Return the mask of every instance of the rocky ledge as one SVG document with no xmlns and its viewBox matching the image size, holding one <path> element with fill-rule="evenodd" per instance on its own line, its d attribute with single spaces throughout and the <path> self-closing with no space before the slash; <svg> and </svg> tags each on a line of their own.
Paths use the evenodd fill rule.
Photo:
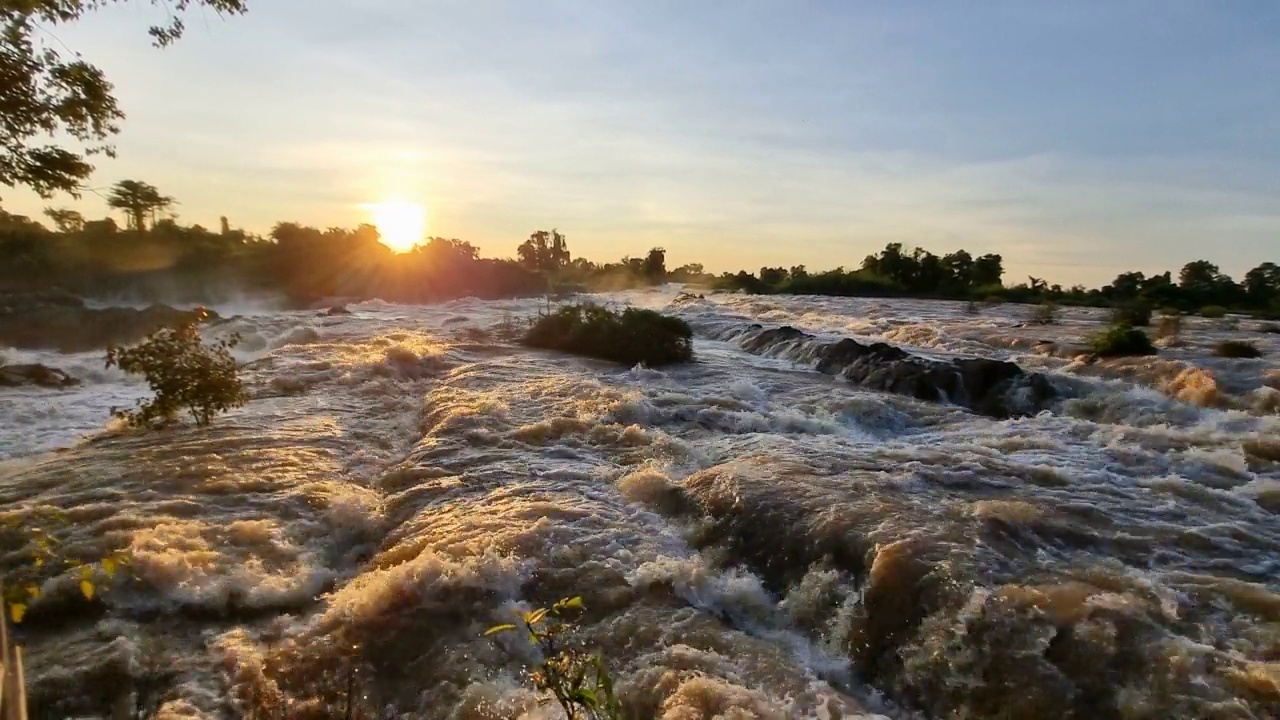
<svg viewBox="0 0 1280 720">
<path fill-rule="evenodd" d="M 0 345 L 25 349 L 51 349 L 63 352 L 81 352 L 101 349 L 113 344 L 126 344 L 136 342 L 158 328 L 200 319 L 211 320 L 218 317 L 209 310 L 179 310 L 163 304 L 155 304 L 142 309 L 124 307 L 88 308 L 79 297 L 56 291 L 33 293 L 0 293 Z"/>
<path fill-rule="evenodd" d="M 13 365 L 0 366 L 0 387 L 18 387 L 31 385 L 49 388 L 66 388 L 81 384 L 79 380 L 58 369 L 39 364 L 17 364 Z"/>
<path fill-rule="evenodd" d="M 737 342 L 749 352 L 777 354 L 779 348 L 790 346 L 804 359 L 814 362 L 820 372 L 838 376 L 865 388 L 899 394 L 930 402 L 946 402 L 961 406 L 980 414 L 998 418 L 1032 414 L 1043 409 L 1057 394 L 1053 385 L 1044 374 L 1029 372 L 1012 362 L 986 358 L 931 359 L 912 354 L 899 347 L 880 342 L 867 344 L 846 338 L 833 343 L 821 342 L 814 336 L 789 326 L 771 329 L 755 325 Z"/>
</svg>

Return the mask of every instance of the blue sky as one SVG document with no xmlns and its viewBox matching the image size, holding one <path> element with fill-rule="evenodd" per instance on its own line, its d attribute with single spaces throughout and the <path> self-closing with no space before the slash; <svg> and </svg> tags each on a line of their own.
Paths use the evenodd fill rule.
<svg viewBox="0 0 1280 720">
<path fill-rule="evenodd" d="M 56 35 L 109 73 L 127 114 L 117 159 L 102 161 L 93 185 L 137 177 L 178 198 L 181 219 L 213 225 L 223 213 L 240 226 L 265 233 L 276 220 L 346 226 L 366 219 L 361 204 L 399 197 L 428 205 L 431 233 L 470 240 L 487 254 L 508 255 L 534 229 L 559 227 L 576 253 L 602 261 L 664 245 L 671 265 L 697 260 L 716 270 L 767 265 L 851 266 L 892 240 L 942 253 L 959 248 L 1004 254 L 1011 282 L 1031 273 L 1064 284 L 1106 282 L 1122 269 L 1164 270 L 1204 256 L 1238 277 L 1259 261 L 1280 259 L 1280 2 L 752 2 L 748 0 L 519 2 L 395 0 L 251 0 L 250 14 L 226 20 L 205 12 L 188 19 L 188 36 L 168 51 L 150 49 L 144 27 L 157 17 L 143 2 L 110 9 Z M 100 197 L 46 202 L 9 190 L 4 205 L 34 215 L 47 203 L 105 213 Z"/>
</svg>

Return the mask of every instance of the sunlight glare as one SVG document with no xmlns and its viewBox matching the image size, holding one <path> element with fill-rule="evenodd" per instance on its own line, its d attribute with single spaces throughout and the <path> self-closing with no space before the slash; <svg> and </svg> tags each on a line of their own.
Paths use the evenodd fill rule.
<svg viewBox="0 0 1280 720">
<path fill-rule="evenodd" d="M 381 242 L 397 253 L 406 253 L 425 240 L 426 228 L 426 210 L 422 204 L 396 201 L 371 204 L 366 206 L 371 214 L 374 225 L 378 228 L 381 238 Z"/>
</svg>

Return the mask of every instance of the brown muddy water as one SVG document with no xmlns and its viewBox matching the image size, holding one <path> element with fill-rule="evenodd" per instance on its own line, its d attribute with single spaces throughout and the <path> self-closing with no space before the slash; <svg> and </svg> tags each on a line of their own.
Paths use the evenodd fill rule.
<svg viewBox="0 0 1280 720">
<path fill-rule="evenodd" d="M 110 407 L 130 404 L 145 388 L 101 368 L 99 355 L 6 354 L 65 368 L 88 382 L 70 391 L 0 390 L 0 504 L 7 517 L 58 508 L 67 519 L 50 527 L 66 556 L 91 558 L 125 548 L 133 563 L 92 602 L 81 600 L 74 573 L 48 579 L 22 627 L 35 717 L 106 717 L 113 706 L 138 704 L 147 718 L 346 717 L 348 696 L 361 718 L 556 718 L 558 711 L 531 692 L 522 668 L 537 659 L 516 637 L 495 642 L 482 632 L 522 610 L 581 594 L 587 608 L 572 639 L 603 654 L 634 717 L 678 720 L 772 718 L 1275 718 L 1280 707 L 1280 337 L 1208 320 L 1188 320 L 1181 341 L 1154 358 L 1088 364 L 1069 349 L 1103 322 L 1098 311 L 1070 311 L 1056 327 L 1025 326 L 1023 309 L 1008 305 L 968 316 L 957 303 L 717 295 L 678 304 L 666 289 L 608 296 L 609 301 L 669 309 L 695 326 L 698 363 L 660 371 L 632 369 L 518 347 L 501 332 L 511 319 L 534 314 L 540 302 L 458 302 L 429 308 L 363 303 L 349 317 L 247 310 L 213 332 L 240 332 L 253 401 L 206 429 L 124 432 L 104 422 Z M 1033 414 L 1003 420 L 856 386 L 815 371 L 803 346 L 745 347 L 740 342 L 754 324 L 797 327 L 817 338 L 883 341 L 938 360 L 960 355 L 1005 359 L 1048 376 L 1058 398 Z M 1229 336 L 1254 341 L 1269 354 L 1260 361 L 1213 358 L 1212 344 Z M 4 567 L 24 562 L 30 547 L 10 546 Z"/>
</svg>

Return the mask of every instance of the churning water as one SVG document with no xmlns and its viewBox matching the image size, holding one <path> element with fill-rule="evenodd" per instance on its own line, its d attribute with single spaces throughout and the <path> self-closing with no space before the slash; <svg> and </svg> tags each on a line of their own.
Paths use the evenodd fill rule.
<svg viewBox="0 0 1280 720">
<path fill-rule="evenodd" d="M 78 373 L 87 384 L 70 392 L 3 390 L 0 405 L 0 502 L 6 510 L 56 507 L 67 511 L 61 552 L 86 558 L 127 547 L 133 566 L 86 610 L 73 576 L 51 580 L 22 630 L 35 699 L 53 717 L 100 714 L 129 692 L 150 697 L 163 717 L 248 717 L 264 707 L 288 707 L 288 717 L 341 717 L 347 687 L 354 687 L 363 717 L 552 718 L 520 673 L 532 652 L 515 638 L 495 642 L 482 632 L 521 610 L 580 594 L 587 605 L 574 639 L 603 652 L 634 715 L 679 720 L 813 717 L 1040 718 L 1268 718 L 1280 716 L 1280 375 L 1274 360 L 1222 360 L 1209 352 L 1217 340 L 1246 335 L 1276 359 L 1280 338 L 1197 318 L 1160 358 L 1086 364 L 1067 347 L 1102 324 L 1099 311 L 1071 311 L 1057 327 L 1025 326 L 1012 305 L 968 315 L 961 304 L 727 295 L 679 300 L 667 289 L 611 295 L 609 301 L 668 309 L 695 326 L 697 363 L 657 372 L 525 349 L 511 342 L 512 322 L 534 313 L 541 301 L 461 301 L 427 308 L 364 302 L 348 316 L 264 312 L 234 317 L 210 332 L 238 333 L 253 401 L 207 428 L 134 433 L 107 427 L 107 411 L 142 396 L 143 386 L 101 369 L 100 355 L 21 355 Z M 814 370 L 812 344 L 848 338 L 889 343 L 940 361 L 959 355 L 1008 359 L 1049 378 L 1055 399 L 1012 418 L 985 416 L 948 404 L 869 390 Z M 760 345 L 756 325 L 803 329 L 807 340 Z"/>
</svg>

